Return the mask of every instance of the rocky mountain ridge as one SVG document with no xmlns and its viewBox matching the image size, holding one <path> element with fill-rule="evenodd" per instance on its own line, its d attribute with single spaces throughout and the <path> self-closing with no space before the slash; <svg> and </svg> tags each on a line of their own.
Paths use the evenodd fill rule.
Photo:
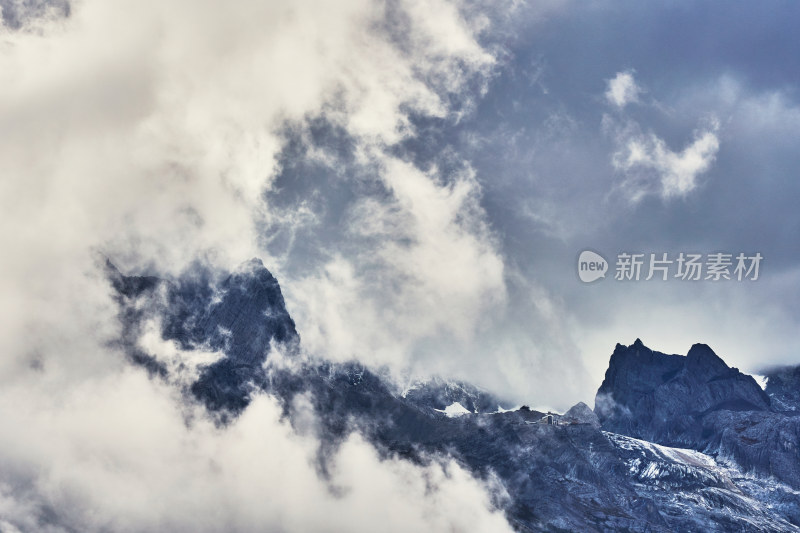
<svg viewBox="0 0 800 533">
<path fill-rule="evenodd" d="M 355 362 L 342 364 L 306 359 L 299 348 L 300 338 L 285 307 L 278 282 L 257 259 L 228 275 L 199 268 L 177 280 L 125 276 L 109 266 L 109 278 L 117 295 L 123 329 L 122 343 L 134 363 L 148 367 L 154 379 L 162 379 L 169 370 L 159 366 L 158 354 L 144 353 L 135 341 L 144 321 L 157 317 L 163 339 L 178 343 L 190 357 L 194 350 L 214 349 L 222 358 L 202 368 L 199 379 L 186 389 L 187 397 L 204 404 L 223 424 L 246 408 L 253 394 L 271 394 L 283 404 L 286 416 L 292 421 L 294 400 L 300 395 L 310 401 L 320 425 L 319 471 L 325 473 L 330 452 L 352 431 L 359 431 L 384 455 L 421 463 L 437 456 L 453 456 L 476 477 L 499 479 L 507 497 L 495 499 L 517 531 L 800 531 L 800 502 L 798 461 L 798 419 L 775 407 L 772 400 L 749 376 L 729 367 L 706 345 L 694 345 L 686 357 L 653 352 L 640 341 L 615 348 L 593 410 L 580 403 L 563 415 L 549 418 L 526 407 L 505 411 L 503 400 L 468 384 L 437 378 L 400 390 L 380 374 Z M 454 404 L 462 406 L 457 417 L 446 411 Z M 279 365 L 269 356 L 277 351 L 283 354 Z"/>
</svg>

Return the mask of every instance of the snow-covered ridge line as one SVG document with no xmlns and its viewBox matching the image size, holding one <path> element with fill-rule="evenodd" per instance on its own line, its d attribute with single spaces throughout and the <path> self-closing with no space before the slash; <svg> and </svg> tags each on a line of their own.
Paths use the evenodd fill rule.
<svg viewBox="0 0 800 533">
<path fill-rule="evenodd" d="M 713 458 L 695 450 L 683 448 L 675 448 L 669 447 L 607 431 L 601 432 L 618 447 L 629 451 L 644 450 L 649 452 L 660 458 L 673 462 L 685 463 L 693 466 L 707 468 L 719 468 L 719 466 Z"/>
</svg>

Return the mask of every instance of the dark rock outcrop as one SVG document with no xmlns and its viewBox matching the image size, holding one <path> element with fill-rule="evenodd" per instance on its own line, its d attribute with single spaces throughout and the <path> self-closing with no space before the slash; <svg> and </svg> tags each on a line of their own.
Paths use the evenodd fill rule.
<svg viewBox="0 0 800 533">
<path fill-rule="evenodd" d="M 630 346 L 617 345 L 611 357 L 605 378 L 598 391 L 595 404 L 596 411 L 605 429 L 641 438 L 678 445 L 687 444 L 683 436 L 693 433 L 698 418 L 714 410 L 769 410 L 770 400 L 753 378 L 727 366 L 706 344 L 694 344 L 686 356 L 669 355 L 651 350 L 638 339 Z"/>
<path fill-rule="evenodd" d="M 765 391 L 771 399 L 773 407 L 778 410 L 795 413 L 800 413 L 800 366 L 789 366 L 791 367 L 775 368 L 764 373 L 767 380 Z"/>
<path fill-rule="evenodd" d="M 605 430 L 670 446 L 690 448 L 734 461 L 745 470 L 775 477 L 800 489 L 800 419 L 778 412 L 772 407 L 770 399 L 753 378 L 729 367 L 707 345 L 695 344 L 686 356 L 668 355 L 650 350 L 638 340 L 631 346 L 618 345 L 612 355 L 605 379 L 597 393 L 595 410 Z"/>
<path fill-rule="evenodd" d="M 156 277 L 124 276 L 111 264 L 107 263 L 107 272 L 112 285 L 119 295 L 122 322 L 126 332 L 123 340 L 133 360 L 163 374 L 164 370 L 152 355 L 143 353 L 136 346 L 135 337 L 142 319 L 155 314 L 160 319 L 163 339 L 176 341 L 183 350 L 217 351 L 223 355 L 219 360 L 203 368 L 200 379 L 191 386 L 191 392 L 213 410 L 225 409 L 235 413 L 247 406 L 250 394 L 266 380 L 263 365 L 271 348 L 281 348 L 290 353 L 298 348 L 299 340 L 294 323 L 287 310 L 278 282 L 259 259 L 252 259 L 230 274 L 216 272 L 202 265 L 196 265 L 176 280 L 162 280 Z M 141 299 L 147 300 L 147 305 L 142 305 Z"/>
</svg>

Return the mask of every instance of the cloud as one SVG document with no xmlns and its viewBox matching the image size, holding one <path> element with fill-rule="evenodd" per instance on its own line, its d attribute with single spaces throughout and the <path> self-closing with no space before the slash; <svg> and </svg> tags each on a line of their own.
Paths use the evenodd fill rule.
<svg viewBox="0 0 800 533">
<path fill-rule="evenodd" d="M 633 75 L 633 71 L 618 72 L 614 78 L 608 80 L 605 96 L 608 102 L 614 105 L 620 109 L 631 103 L 635 103 L 639 101 L 638 97 L 642 90 L 637 84 Z"/>
<path fill-rule="evenodd" d="M 719 122 L 713 115 L 706 119 L 704 125 L 694 131 L 692 142 L 679 151 L 672 150 L 664 140 L 652 131 L 645 133 L 637 121 L 626 116 L 616 117 L 606 114 L 602 118 L 603 129 L 614 138 L 617 148 L 612 155 L 612 164 L 615 170 L 626 177 L 620 188 L 631 203 L 636 203 L 648 195 L 657 195 L 666 200 L 685 196 L 697 187 L 698 177 L 710 169 L 719 149 Z M 633 71 L 621 71 L 609 81 L 605 96 L 608 102 L 623 110 L 628 104 L 638 102 L 641 89 L 634 78 Z M 653 107 L 663 112 L 661 104 L 654 104 Z"/>
<path fill-rule="evenodd" d="M 719 122 L 712 118 L 708 127 L 694 131 L 694 140 L 679 152 L 671 150 L 663 140 L 653 133 L 645 134 L 633 134 L 618 140 L 622 147 L 611 156 L 614 169 L 625 174 L 627 179 L 623 186 L 631 201 L 636 202 L 646 195 L 655 193 L 666 199 L 685 196 L 696 188 L 698 177 L 707 171 L 713 163 L 719 148 L 719 139 L 717 133 L 719 129 Z"/>
<path fill-rule="evenodd" d="M 3 191 L 20 215 L 30 214 L 28 200 L 35 203 L 34 191 L 54 191 L 49 195 L 48 220 L 68 219 L 76 234 L 85 234 L 130 267 L 155 262 L 161 271 L 177 272 L 199 254 L 214 250 L 216 261 L 229 267 L 258 253 L 252 221 L 270 209 L 262 203 L 262 193 L 270 188 L 277 171 L 275 158 L 282 146 L 281 125 L 323 112 L 360 139 L 389 144 L 410 134 L 408 111 L 440 116 L 448 111 L 441 99 L 471 71 L 488 67 L 492 59 L 475 41 L 458 11 L 447 2 L 410 3 L 399 8 L 410 13 L 413 31 L 407 43 L 396 43 L 390 34 L 378 31 L 388 15 L 388 7 L 358 0 L 326 7 L 310 0 L 283 6 L 272 2 L 249 2 L 233 9 L 183 2 L 138 4 L 119 0 L 110 3 L 84 2 L 68 19 L 52 24 L 45 36 L 21 32 L 7 34 L 0 77 L 5 88 L 0 110 L 3 117 L 3 175 L 9 177 Z M 422 9 L 441 9 L 455 18 L 444 36 L 418 21 Z M 123 22 L 113 13 L 129 9 L 136 13 Z M 57 212 L 67 206 L 82 208 L 83 214 Z"/>
<path fill-rule="evenodd" d="M 680 151 L 673 151 L 664 140 L 652 131 L 645 133 L 637 121 L 623 115 L 619 118 L 606 114 L 602 118 L 603 129 L 614 138 L 617 148 L 612 155 L 612 164 L 615 170 L 626 177 L 620 187 L 631 202 L 636 203 L 646 196 L 654 194 L 665 200 L 685 196 L 697 187 L 698 177 L 710 169 L 719 149 L 719 122 L 713 115 L 706 119 L 704 125 L 694 131 L 693 140 Z M 627 104 L 639 101 L 638 96 L 641 91 L 634 78 L 632 71 L 619 72 L 609 83 L 605 94 L 607 101 L 622 110 Z M 652 106 L 660 109 L 660 104 Z"/>
<path fill-rule="evenodd" d="M 381 181 L 387 193 L 361 198 L 347 211 L 347 237 L 358 245 L 353 252 L 339 251 L 317 276 L 295 280 L 287 285 L 287 292 L 295 303 L 295 315 L 306 348 L 341 361 L 355 357 L 375 365 L 390 365 L 401 370 L 414 359 L 431 355 L 425 345 L 451 343 L 456 346 L 473 340 L 485 315 L 505 302 L 504 266 L 478 202 L 479 188 L 473 174 L 468 171 L 446 182 L 434 171 L 426 173 L 403 161 L 386 157 L 382 161 Z M 456 351 L 451 346 L 440 358 Z"/>
<path fill-rule="evenodd" d="M 47 392 L 47 385 L 32 377 L 0 391 L 0 412 L 5 422 L 17 428 L 0 436 L 0 461 L 4 473 L 0 491 L 0 516 L 21 531 L 242 531 L 278 530 L 287 532 L 326 531 L 512 531 L 501 512 L 492 509 L 489 493 L 494 488 L 477 481 L 450 459 L 433 458 L 428 466 L 418 466 L 400 459 L 381 459 L 373 447 L 353 434 L 331 458 L 330 478 L 320 479 L 315 463 L 317 442 L 313 436 L 297 434 L 281 417 L 281 409 L 273 399 L 259 395 L 237 421 L 223 430 L 215 427 L 196 407 L 181 405 L 173 388 L 148 379 L 143 371 L 127 369 L 71 388 Z"/>
<path fill-rule="evenodd" d="M 470 82 L 485 79 L 495 60 L 477 41 L 483 20 L 458 3 L 441 0 L 389 2 L 240 2 L 232 5 L 187 1 L 88 0 L 76 4 L 65 19 L 46 10 L 0 34 L 0 175 L 0 243 L 5 253 L 0 269 L 0 348 L 0 417 L 15 430 L 0 435 L 0 528 L 25 531 L 358 531 L 510 530 L 501 513 L 490 507 L 490 488 L 445 458 L 426 467 L 378 457 L 374 449 L 354 434 L 333 458 L 335 491 L 319 478 L 312 462 L 318 441 L 313 435 L 299 435 L 281 419 L 273 399 L 259 398 L 229 429 L 215 428 L 195 406 L 182 404 L 175 384 L 156 383 L 127 364 L 112 342 L 121 336 L 114 303 L 95 252 L 107 254 L 124 270 L 175 276 L 198 259 L 225 270 L 255 255 L 280 265 L 263 247 L 262 227 L 283 229 L 291 246 L 307 228 L 320 228 L 318 206 L 310 201 L 296 212 L 269 204 L 280 173 L 287 128 L 321 116 L 355 141 L 358 161 L 379 169 L 374 180 L 391 193 L 375 207 L 362 197 L 348 219 L 348 231 L 362 239 L 381 239 L 381 231 L 392 234 L 373 259 L 366 252 L 328 261 L 300 287 L 333 290 L 352 268 L 354 296 L 384 290 L 380 276 L 367 277 L 370 264 L 411 277 L 408 289 L 395 279 L 400 298 L 366 298 L 362 307 L 375 306 L 375 326 L 424 337 L 442 329 L 466 339 L 494 289 L 502 299 L 502 265 L 477 204 L 479 189 L 474 178 L 424 171 L 392 154 L 391 146 L 414 135 L 411 114 L 447 119 Z M 154 325 L 139 339 L 168 364 L 179 364 L 185 354 L 159 339 Z M 372 338 L 362 324 L 351 323 L 340 334 Z M 424 328 L 424 320 L 453 310 L 453 324 L 442 318 Z M 412 226 L 392 229 L 392 221 L 403 219 Z M 325 293 L 309 291 L 304 306 Z M 331 312 L 350 311 L 335 299 Z M 402 32 L 389 31 L 397 21 L 407 25 Z M 334 283 L 315 283 L 321 271 Z"/>
</svg>

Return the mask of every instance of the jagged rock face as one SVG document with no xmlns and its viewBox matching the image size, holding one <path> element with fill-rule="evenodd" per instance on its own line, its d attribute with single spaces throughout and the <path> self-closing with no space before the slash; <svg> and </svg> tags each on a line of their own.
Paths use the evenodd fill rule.
<svg viewBox="0 0 800 533">
<path fill-rule="evenodd" d="M 136 329 L 131 324 L 142 318 L 140 307 L 134 304 L 134 299 L 162 288 L 163 293 L 154 306 L 161 320 L 163 339 L 176 341 L 184 350 L 222 351 L 224 357 L 203 369 L 201 377 L 192 387 L 192 392 L 212 409 L 228 409 L 236 413 L 248 404 L 253 387 L 265 379 L 263 365 L 271 348 L 281 346 L 291 352 L 300 341 L 294 323 L 287 310 L 278 282 L 259 259 L 253 259 L 238 268 L 236 272 L 220 276 L 202 265 L 192 269 L 177 280 L 166 281 L 153 277 L 122 276 L 111 264 L 107 266 L 112 285 L 120 294 L 124 327 Z M 132 359 L 163 373 L 153 358 L 132 348 Z"/>
<path fill-rule="evenodd" d="M 775 369 L 770 371 L 765 374 L 767 381 L 765 391 L 770 398 L 775 409 L 790 412 L 800 412 L 800 366 Z"/>
<path fill-rule="evenodd" d="M 263 363 L 272 342 L 285 343 L 299 340 L 294 323 L 286 309 L 283 297 L 277 281 L 258 259 L 253 259 L 225 278 L 216 287 L 211 285 L 208 272 L 201 271 L 190 277 L 181 279 L 171 285 L 167 297 L 168 309 L 163 327 L 164 338 L 178 341 L 185 350 L 201 346 L 222 351 L 236 364 L 252 365 Z"/>
<path fill-rule="evenodd" d="M 169 293 L 168 302 L 169 309 L 163 331 L 164 337 L 180 342 L 184 348 L 204 346 L 225 352 L 225 357 L 205 369 L 200 378 L 192 387 L 192 392 L 212 409 L 225 408 L 235 412 L 247 407 L 252 389 L 265 379 L 263 364 L 271 347 L 280 344 L 290 348 L 300 342 L 294 323 L 288 314 L 278 282 L 258 259 L 254 259 L 223 280 L 214 290 L 209 290 L 203 275 L 176 284 Z"/>
<path fill-rule="evenodd" d="M 800 418 L 786 416 L 772 409 L 770 399 L 753 378 L 729 367 L 707 345 L 695 344 L 685 357 L 652 351 L 638 341 L 629 347 L 618 345 L 611 358 L 605 379 L 597 393 L 595 410 L 605 430 L 670 446 L 686 447 L 734 460 L 743 468 L 776 477 L 795 487 L 800 487 Z"/>
<path fill-rule="evenodd" d="M 608 430 L 659 442 L 692 432 L 698 417 L 715 410 L 768 410 L 770 404 L 769 399 L 752 377 L 743 374 L 734 368 L 729 368 L 707 345 L 697 344 L 692 347 L 687 356 L 669 355 L 650 350 L 638 339 L 633 345 L 626 347 L 618 344 L 611 358 L 605 378 L 598 391 L 595 404 L 597 415 Z M 681 445 L 687 443 L 679 439 L 671 444 Z"/>
</svg>

